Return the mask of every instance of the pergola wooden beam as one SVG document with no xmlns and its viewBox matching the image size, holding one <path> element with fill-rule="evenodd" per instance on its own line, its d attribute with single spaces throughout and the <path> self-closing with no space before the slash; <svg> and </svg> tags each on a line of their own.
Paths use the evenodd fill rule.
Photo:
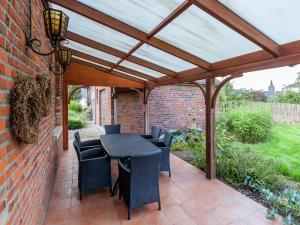
<svg viewBox="0 0 300 225">
<path fill-rule="evenodd" d="M 175 19 L 188 8 L 190 7 L 192 3 L 187 0 L 184 1 L 186 2 L 184 2 L 180 5 L 167 17 L 158 25 L 149 33 L 147 37 L 148 39 L 153 37 L 155 35 L 170 23 Z"/>
<path fill-rule="evenodd" d="M 163 80 L 158 82 L 156 86 L 170 85 L 178 83 L 187 82 L 191 82 L 197 80 L 205 79 L 211 77 L 226 76 L 230 74 L 236 74 L 255 71 L 259 70 L 268 69 L 285 66 L 300 64 L 300 52 L 296 53 L 278 57 L 257 61 L 229 67 L 210 71 L 211 72 L 199 72 L 197 68 L 186 72 L 189 75 L 184 75 L 184 73 L 180 74 L 181 76 L 174 79 Z M 150 83 L 148 87 L 153 87 Z"/>
<path fill-rule="evenodd" d="M 234 13 L 222 4 L 215 0 L 188 0 L 194 4 L 207 13 L 234 30 L 246 38 L 259 46 L 274 56 L 279 56 L 279 48 L 278 44 L 264 34 Z"/>
<path fill-rule="evenodd" d="M 110 72 L 109 69 L 84 61 L 74 58 L 72 58 L 72 61 L 71 66 L 73 62 L 74 63 L 86 66 L 87 67 L 93 68 L 100 71 L 105 72 L 105 74 L 109 75 L 114 75 L 125 79 L 129 81 L 133 81 L 138 83 L 145 84 L 146 82 L 140 79 L 136 79 L 138 78 L 128 76 L 116 71 L 114 71 Z M 85 85 L 84 80 L 83 78 L 79 79 L 78 78 L 78 83 L 81 83 Z M 66 79 L 68 79 L 67 76 Z"/>
<path fill-rule="evenodd" d="M 150 45 L 168 53 L 184 60 L 193 64 L 201 67 L 205 69 L 210 69 L 210 64 L 204 60 L 197 57 L 176 47 L 154 37 L 148 39 L 148 34 L 120 21 L 92 8 L 81 3 L 77 1 L 67 0 L 52 0 L 50 1 L 70 10 L 90 19 L 120 32 Z"/>
<path fill-rule="evenodd" d="M 145 67 L 156 71 L 166 75 L 172 76 L 176 76 L 176 72 L 147 61 L 139 58 L 132 55 L 127 56 L 127 53 L 121 51 L 105 45 L 90 39 L 77 34 L 72 32 L 68 32 L 67 34 L 67 38 L 71 40 L 87 46 L 107 53 L 122 59 L 122 58 L 126 58 L 129 61 Z"/>
<path fill-rule="evenodd" d="M 67 49 L 72 53 L 72 55 L 82 58 L 83 59 L 84 59 L 112 68 L 115 64 L 111 62 L 101 59 L 97 57 L 92 56 L 69 48 L 64 48 Z M 141 78 L 154 82 L 157 82 L 157 79 L 153 77 L 143 73 L 130 69 L 126 67 L 121 66 L 117 66 L 115 69 L 119 70 L 123 72 L 128 73 Z M 107 71 L 111 72 L 113 71 L 108 69 Z"/>
</svg>

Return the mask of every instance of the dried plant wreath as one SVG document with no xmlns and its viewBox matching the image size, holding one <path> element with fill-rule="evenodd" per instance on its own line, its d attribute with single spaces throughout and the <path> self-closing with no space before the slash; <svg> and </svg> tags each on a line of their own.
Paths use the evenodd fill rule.
<svg viewBox="0 0 300 225">
<path fill-rule="evenodd" d="M 37 83 L 35 78 L 30 77 L 18 76 L 16 83 L 14 87 L 11 92 L 11 105 L 12 109 L 11 122 L 12 129 L 17 139 L 26 143 L 33 143 L 37 141 L 38 135 L 39 123 L 41 119 L 41 107 L 40 109 L 41 101 L 41 97 L 39 94 L 39 87 Z"/>
<path fill-rule="evenodd" d="M 12 109 L 11 122 L 12 129 L 14 133 L 18 140 L 27 143 L 32 143 L 36 142 L 38 138 L 39 128 L 39 123 L 42 117 L 47 116 L 51 112 L 52 90 L 52 82 L 50 76 L 43 75 L 39 75 L 36 79 L 31 77 L 18 76 L 14 87 L 11 92 L 11 105 Z"/>
<path fill-rule="evenodd" d="M 41 116 L 44 117 L 49 115 L 51 111 L 52 95 L 52 84 L 51 77 L 46 75 L 39 75 L 36 79 L 37 83 L 39 87 L 39 92 L 41 99 L 40 104 L 41 112 Z"/>
</svg>

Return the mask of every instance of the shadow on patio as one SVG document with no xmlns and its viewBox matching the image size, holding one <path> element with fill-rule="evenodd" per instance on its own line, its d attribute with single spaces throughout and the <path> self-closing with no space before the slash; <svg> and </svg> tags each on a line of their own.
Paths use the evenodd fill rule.
<svg viewBox="0 0 300 225">
<path fill-rule="evenodd" d="M 162 206 L 161 212 L 157 208 L 157 203 L 150 204 L 138 209 L 133 210 L 132 220 L 127 221 L 127 208 L 123 200 L 119 200 L 117 196 L 113 198 L 111 197 L 108 189 L 104 189 L 90 193 L 84 194 L 81 202 L 79 198 L 77 183 L 78 166 L 76 154 L 73 148 L 68 151 L 64 151 L 59 165 L 55 184 L 49 206 L 45 225 L 73 225 L 77 224 L 86 225 L 117 225 L 124 224 L 153 225 L 157 224 L 164 225 L 172 224 L 185 225 L 195 224 L 204 225 L 208 224 L 219 225 L 227 224 L 240 225 L 249 225 L 280 224 L 280 221 L 270 221 L 265 218 L 265 208 L 252 200 L 219 181 L 207 179 L 202 171 L 189 164 L 173 155 L 171 158 L 172 170 L 172 178 L 170 179 L 167 174 L 161 172 L 160 181 L 160 187 Z M 113 179 L 117 174 L 117 169 L 116 162 L 113 162 Z"/>
</svg>

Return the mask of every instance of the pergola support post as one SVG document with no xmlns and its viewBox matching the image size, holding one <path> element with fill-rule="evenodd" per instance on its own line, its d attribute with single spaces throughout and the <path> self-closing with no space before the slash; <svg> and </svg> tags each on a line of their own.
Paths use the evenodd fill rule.
<svg viewBox="0 0 300 225">
<path fill-rule="evenodd" d="M 205 99 L 206 109 L 206 174 L 207 178 L 211 179 L 215 179 L 216 177 L 216 162 L 215 143 L 215 107 L 212 100 L 213 100 L 214 91 L 215 83 L 215 79 L 213 78 L 207 78 L 206 81 Z"/>
<path fill-rule="evenodd" d="M 148 100 L 150 93 L 152 89 L 149 89 L 145 88 L 144 91 L 144 133 L 147 134 L 149 124 L 148 115 L 149 111 L 148 106 Z"/>
<path fill-rule="evenodd" d="M 63 97 L 63 148 L 64 150 L 68 150 L 68 83 L 65 81 L 63 81 L 63 91 L 62 89 Z"/>
<path fill-rule="evenodd" d="M 215 85 L 215 78 L 210 77 L 206 78 L 205 87 L 200 84 L 193 82 L 193 84 L 199 88 L 203 94 L 205 99 L 206 111 L 206 174 L 207 178 L 212 179 L 216 179 L 216 154 L 215 131 L 215 111 L 217 99 L 219 93 L 221 89 L 226 83 L 235 78 L 243 76 L 240 74 L 236 74 L 234 75 L 230 75 L 217 85 Z"/>
</svg>

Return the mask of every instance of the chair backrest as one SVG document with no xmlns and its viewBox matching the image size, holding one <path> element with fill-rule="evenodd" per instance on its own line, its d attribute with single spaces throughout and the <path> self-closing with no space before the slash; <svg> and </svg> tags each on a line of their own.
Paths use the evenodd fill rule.
<svg viewBox="0 0 300 225">
<path fill-rule="evenodd" d="M 156 139 L 159 139 L 162 129 L 158 127 L 153 126 L 151 129 L 151 136 Z"/>
<path fill-rule="evenodd" d="M 73 142 L 74 149 L 75 149 L 78 160 L 79 162 L 81 159 L 81 157 L 79 144 L 76 138 L 75 138 Z"/>
<path fill-rule="evenodd" d="M 115 124 L 117 125 L 104 125 L 105 130 L 106 134 L 119 134 L 120 132 L 120 124 Z"/>
<path fill-rule="evenodd" d="M 80 147 L 81 141 L 80 137 L 79 132 L 76 131 L 74 134 L 75 141 L 76 139 Z"/>
<path fill-rule="evenodd" d="M 148 156 L 138 157 L 131 157 L 131 179 L 132 195 L 134 195 L 135 202 L 136 206 L 151 195 L 155 196 L 158 192 L 160 166 L 159 168 L 160 162 L 161 152 L 159 152 Z"/>
<path fill-rule="evenodd" d="M 164 138 L 164 140 L 163 141 L 166 147 L 170 147 L 171 143 L 172 143 L 173 135 L 171 133 L 167 132 L 166 131 Z"/>
</svg>

